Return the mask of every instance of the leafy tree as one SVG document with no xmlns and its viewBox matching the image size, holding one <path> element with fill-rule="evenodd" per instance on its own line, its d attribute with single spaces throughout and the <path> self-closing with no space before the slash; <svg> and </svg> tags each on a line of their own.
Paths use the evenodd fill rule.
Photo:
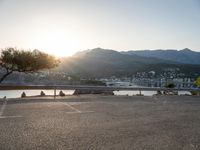
<svg viewBox="0 0 200 150">
<path fill-rule="evenodd" d="M 196 79 L 195 84 L 198 85 L 196 86 L 200 88 L 200 76 Z M 200 91 L 191 91 L 192 96 L 193 95 L 196 95 L 200 96 Z"/>
<path fill-rule="evenodd" d="M 13 73 L 14 72 L 18 72 L 31 73 L 36 72 L 40 70 L 49 69 L 58 66 L 59 62 L 59 60 L 55 58 L 55 57 L 42 52 L 38 50 L 32 50 L 34 51 L 26 50 L 19 50 L 15 48 L 6 48 L 1 51 L 0 64 L 1 68 L 3 68 L 7 71 L 6 72 L 0 79 L 0 83 L 9 75 Z"/>
<path fill-rule="evenodd" d="M 200 78 L 199 76 L 195 82 L 198 87 L 200 87 Z"/>
</svg>

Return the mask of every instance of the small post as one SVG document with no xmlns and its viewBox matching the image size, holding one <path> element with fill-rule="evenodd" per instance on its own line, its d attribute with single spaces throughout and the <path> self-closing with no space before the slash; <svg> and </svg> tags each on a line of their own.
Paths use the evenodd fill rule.
<svg viewBox="0 0 200 150">
<path fill-rule="evenodd" d="M 54 86 L 54 101 L 56 98 L 56 86 Z"/>
</svg>

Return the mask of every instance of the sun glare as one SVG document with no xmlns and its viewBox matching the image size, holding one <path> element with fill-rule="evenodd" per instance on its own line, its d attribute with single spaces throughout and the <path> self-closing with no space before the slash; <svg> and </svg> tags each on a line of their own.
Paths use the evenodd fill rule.
<svg viewBox="0 0 200 150">
<path fill-rule="evenodd" d="M 67 37 L 64 33 L 60 32 L 51 32 L 53 31 L 45 33 L 44 33 L 39 36 L 36 41 L 36 47 L 45 51 L 51 54 L 58 56 L 69 56 L 73 54 L 73 49 L 77 43 L 78 41 L 73 40 L 73 38 L 69 39 L 69 34 Z"/>
</svg>

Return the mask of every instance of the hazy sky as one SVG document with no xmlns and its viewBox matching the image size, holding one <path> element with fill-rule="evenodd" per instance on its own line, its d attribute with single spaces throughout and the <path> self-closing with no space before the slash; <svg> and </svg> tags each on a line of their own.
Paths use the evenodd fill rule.
<svg viewBox="0 0 200 150">
<path fill-rule="evenodd" d="M 187 47 L 200 52 L 200 0 L 0 0 L 0 48 L 12 46 L 19 48 L 32 49 L 40 49 L 59 56 L 70 55 L 78 51 L 88 49 L 99 47 L 118 50 L 154 49 L 182 49 Z"/>
</svg>

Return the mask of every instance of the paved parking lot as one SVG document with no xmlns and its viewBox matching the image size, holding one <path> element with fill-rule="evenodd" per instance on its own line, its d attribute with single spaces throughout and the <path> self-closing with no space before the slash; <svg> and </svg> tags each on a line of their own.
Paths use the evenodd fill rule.
<svg viewBox="0 0 200 150">
<path fill-rule="evenodd" d="M 69 96 L 64 98 L 60 98 L 56 100 L 50 99 L 34 98 L 36 99 L 12 100 L 0 100 L 0 150 L 27 150 L 31 149 L 36 150 L 64 150 L 73 149 L 77 150 L 112 149 L 126 150 L 130 149 L 141 150 L 199 150 L 200 148 L 200 97 L 184 96 L 162 96 L 156 97 L 118 96 L 84 95 L 82 96 Z"/>
</svg>

